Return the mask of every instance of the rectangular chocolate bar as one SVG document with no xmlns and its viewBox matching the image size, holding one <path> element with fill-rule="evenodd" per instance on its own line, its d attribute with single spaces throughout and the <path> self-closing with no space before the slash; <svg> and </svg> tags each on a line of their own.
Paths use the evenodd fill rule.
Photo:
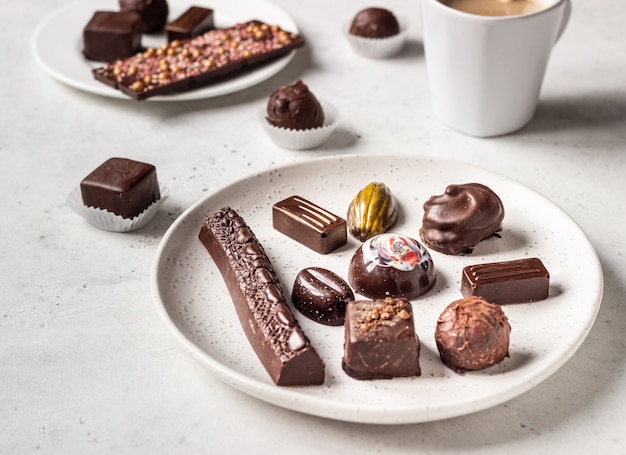
<svg viewBox="0 0 626 455">
<path fill-rule="evenodd" d="M 347 243 L 347 230 L 346 221 L 300 196 L 292 196 L 275 204 L 272 209 L 273 221 L 273 227 L 280 232 L 321 254 L 326 254 L 342 246 Z"/>
<path fill-rule="evenodd" d="M 325 366 L 323 361 L 312 346 L 290 310 L 275 272 L 262 246 L 250 228 L 237 212 L 228 207 L 224 207 L 205 220 L 198 235 L 200 240 L 212 257 L 224 279 L 232 299 L 243 329 L 251 345 L 275 384 L 283 386 L 302 385 L 318 385 L 323 383 Z"/>
<path fill-rule="evenodd" d="M 115 61 L 103 67 L 92 70 L 94 77 L 99 81 L 119 90 L 134 99 L 141 100 L 154 96 L 186 91 L 210 84 L 225 77 L 287 54 L 291 51 L 304 45 L 304 40 L 301 36 L 262 22 L 254 20 L 225 29 L 215 29 L 193 38 L 181 41 L 176 40 L 164 44 L 158 49 L 150 48 L 129 58 Z"/>
<path fill-rule="evenodd" d="M 468 266 L 463 269 L 461 290 L 463 297 L 479 296 L 490 302 L 500 304 L 527 302 L 532 302 L 546 299 L 548 297 L 550 276 L 541 260 L 537 258 L 530 258 L 510 261 L 481 264 Z"/>
<path fill-rule="evenodd" d="M 195 6 L 191 6 L 180 16 L 175 20 L 166 25 L 166 29 L 168 41 L 183 40 L 197 36 L 206 32 L 214 28 L 214 15 L 212 9 L 199 7 Z"/>
<path fill-rule="evenodd" d="M 139 15 L 131 12 L 96 11 L 83 30 L 83 54 L 87 60 L 108 62 L 117 59 L 129 57 L 140 51 L 141 47 L 141 21 Z"/>
</svg>

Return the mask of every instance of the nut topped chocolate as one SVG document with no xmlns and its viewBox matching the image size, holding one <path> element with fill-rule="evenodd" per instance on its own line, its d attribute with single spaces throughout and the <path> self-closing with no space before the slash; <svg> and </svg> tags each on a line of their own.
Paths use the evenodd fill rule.
<svg viewBox="0 0 626 455">
<path fill-rule="evenodd" d="M 142 31 L 149 33 L 155 32 L 161 30 L 164 26 L 167 20 L 169 9 L 168 4 L 166 0 L 119 0 L 119 4 L 121 12 L 132 12 L 137 14 L 141 17 Z"/>
<path fill-rule="evenodd" d="M 369 38 L 384 38 L 400 34 L 400 29 L 399 24 L 397 19 L 391 11 L 383 8 L 370 7 L 362 10 L 354 17 L 350 27 L 350 33 L 354 35 Z"/>
<path fill-rule="evenodd" d="M 304 130 L 322 127 L 324 124 L 324 114 L 323 109 L 316 97 L 302 80 L 298 80 L 295 84 L 280 87 L 271 94 L 267 106 L 267 113 L 266 118 L 269 123 L 277 127 L 295 130 Z"/>
<path fill-rule="evenodd" d="M 499 196 L 488 187 L 477 182 L 457 185 L 449 185 L 446 189 L 444 194 L 433 196 L 424 203 L 424 212 L 420 236 L 427 246 L 444 254 L 455 255 L 463 253 L 471 253 L 473 247 L 483 240 L 493 236 L 502 229 L 502 222 L 505 211 Z"/>
</svg>

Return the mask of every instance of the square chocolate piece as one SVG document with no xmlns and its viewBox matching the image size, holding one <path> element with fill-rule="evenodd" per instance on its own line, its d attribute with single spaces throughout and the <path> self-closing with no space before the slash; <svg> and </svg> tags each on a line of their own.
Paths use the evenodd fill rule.
<svg viewBox="0 0 626 455">
<path fill-rule="evenodd" d="M 422 375 L 419 363 L 419 341 L 415 331 L 411 304 L 406 298 L 387 298 L 383 299 L 356 301 L 349 302 L 346 309 L 345 326 L 344 356 L 342 362 L 343 369 L 350 376 L 358 380 L 379 379 L 390 379 L 396 377 L 409 377 Z"/>
<path fill-rule="evenodd" d="M 139 14 L 127 12 L 96 11 L 83 31 L 83 54 L 88 60 L 108 62 L 132 56 L 141 50 L 141 20 Z"/>
<path fill-rule="evenodd" d="M 166 26 L 168 41 L 181 40 L 188 39 L 204 33 L 214 28 L 214 18 L 213 9 L 191 6 L 180 16 Z"/>
<path fill-rule="evenodd" d="M 160 192 L 157 178 L 156 169 L 153 165 L 124 158 L 110 158 L 84 178 L 80 185 L 83 203 L 87 206 L 106 210 L 129 220 L 140 214 L 153 203 L 160 199 Z"/>
</svg>

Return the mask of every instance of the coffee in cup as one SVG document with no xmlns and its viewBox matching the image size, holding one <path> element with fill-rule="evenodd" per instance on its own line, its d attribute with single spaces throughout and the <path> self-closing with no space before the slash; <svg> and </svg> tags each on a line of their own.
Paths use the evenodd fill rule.
<svg viewBox="0 0 626 455">
<path fill-rule="evenodd" d="M 439 0 L 445 5 L 451 8 L 468 13 L 485 16 L 509 16 L 533 13 L 546 8 L 547 4 L 542 0 Z"/>
</svg>

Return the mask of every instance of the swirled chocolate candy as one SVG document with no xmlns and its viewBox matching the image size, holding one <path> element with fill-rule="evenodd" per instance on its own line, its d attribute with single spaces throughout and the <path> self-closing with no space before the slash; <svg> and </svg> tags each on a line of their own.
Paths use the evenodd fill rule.
<svg viewBox="0 0 626 455">
<path fill-rule="evenodd" d="M 496 193 L 486 186 L 478 183 L 469 183 L 457 185 L 449 185 L 443 195 L 432 196 L 424 204 L 424 213 L 420 235 L 425 244 L 432 249 L 445 254 L 454 255 L 462 253 L 471 253 L 473 247 L 483 240 L 493 236 L 502 229 L 502 221 L 504 217 L 504 208 L 502 202 Z"/>
<path fill-rule="evenodd" d="M 169 11 L 169 7 L 166 0 L 119 0 L 119 4 L 121 12 L 132 12 L 137 14 L 141 17 L 142 29 L 143 32 L 151 33 L 161 30 L 166 23 Z"/>
<path fill-rule="evenodd" d="M 209 8 L 190 6 L 183 14 L 173 21 L 166 25 L 166 29 L 168 41 L 181 40 L 188 39 L 206 32 L 214 28 L 214 11 Z"/>
<path fill-rule="evenodd" d="M 224 279 L 230 294 L 243 329 L 251 345 L 275 384 L 283 386 L 323 384 L 324 379 L 324 363 L 313 347 L 294 317 L 287 303 L 276 274 L 262 246 L 250 228 L 236 211 L 225 207 L 205 220 L 199 234 L 200 240 L 212 257 Z"/>
<path fill-rule="evenodd" d="M 355 292 L 370 298 L 401 297 L 412 299 L 422 295 L 432 288 L 435 282 L 435 269 L 433 261 L 427 250 L 415 239 L 402 235 L 390 233 L 384 233 L 367 240 L 353 255 L 350 266 L 348 280 Z"/>
<path fill-rule="evenodd" d="M 354 294 L 346 282 L 332 271 L 317 267 L 310 267 L 299 272 L 295 280 L 292 291 L 292 302 L 297 309 L 308 318 L 326 325 L 335 326 L 344 325 L 346 306 L 349 301 L 354 300 Z"/>
<path fill-rule="evenodd" d="M 400 30 L 399 24 L 396 18 L 391 11 L 383 8 L 370 7 L 362 10 L 355 15 L 351 24 L 350 29 L 351 34 L 367 38 L 385 38 L 399 34 Z"/>
<path fill-rule="evenodd" d="M 470 297 L 455 301 L 448 305 L 438 318 L 435 334 L 436 343 L 442 362 L 459 374 L 466 371 L 479 370 L 498 364 L 508 356 L 511 328 L 507 318 L 500 306 L 478 297 Z"/>
<path fill-rule="evenodd" d="M 303 130 L 321 127 L 324 123 L 324 114 L 323 109 L 315 96 L 300 79 L 295 84 L 291 85 L 282 86 L 275 90 L 270 96 L 267 106 L 267 114 L 266 118 L 269 123 L 277 127 L 296 130 Z"/>
<path fill-rule="evenodd" d="M 83 56 L 89 60 L 106 62 L 131 56 L 139 51 L 141 47 L 141 28 L 140 17 L 134 13 L 103 11 L 96 11 L 83 30 Z"/>
<path fill-rule="evenodd" d="M 405 299 L 387 298 L 369 301 L 349 301 L 346 312 L 344 351 L 342 366 L 345 372 L 350 376 L 358 380 L 379 379 L 390 379 L 396 377 L 420 376 L 419 354 L 420 346 L 415 330 L 412 310 L 410 302 Z"/>
</svg>

